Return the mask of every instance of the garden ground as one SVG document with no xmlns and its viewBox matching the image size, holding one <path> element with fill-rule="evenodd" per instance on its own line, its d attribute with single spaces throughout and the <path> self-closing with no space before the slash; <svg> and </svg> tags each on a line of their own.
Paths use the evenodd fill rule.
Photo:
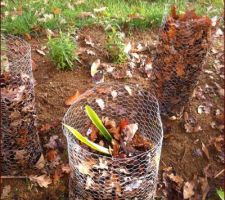
<svg viewBox="0 0 225 200">
<path fill-rule="evenodd" d="M 31 31 L 31 38 L 26 38 L 31 45 L 32 49 L 33 71 L 36 82 L 35 89 L 37 111 L 39 122 L 39 133 L 44 151 L 45 167 L 38 171 L 33 171 L 32 175 L 40 176 L 46 173 L 46 178 L 41 180 L 47 184 L 47 188 L 43 188 L 39 185 L 23 177 L 19 179 L 9 178 L 3 179 L 3 192 L 6 199 L 43 200 L 68 199 L 68 165 L 66 138 L 63 134 L 61 127 L 61 121 L 68 108 L 64 102 L 71 96 L 75 95 L 77 91 L 82 93 L 96 84 L 91 76 L 90 67 L 95 60 L 100 58 L 101 64 L 101 69 L 104 73 L 104 82 L 113 81 L 130 82 L 147 85 L 150 84 L 149 78 L 149 71 L 140 64 L 146 55 L 149 59 L 144 61 L 150 63 L 154 56 L 157 37 L 157 29 L 146 29 L 139 31 L 136 29 L 131 30 L 125 26 L 123 30 L 126 36 L 125 41 L 131 43 L 132 51 L 136 52 L 137 56 L 141 60 L 136 68 L 130 68 L 128 64 L 118 65 L 111 62 L 104 48 L 106 40 L 105 30 L 102 25 L 93 25 L 83 26 L 76 32 L 78 47 L 78 52 L 80 61 L 75 63 L 76 67 L 71 71 L 58 71 L 47 55 L 43 55 L 36 50 L 41 50 L 45 54 L 47 51 L 46 47 L 47 38 L 44 36 L 36 36 Z M 160 165 L 158 192 L 159 200 L 169 192 L 169 199 L 182 199 L 184 187 L 186 192 L 194 193 L 196 199 L 217 199 L 216 189 L 223 188 L 224 178 L 224 156 L 223 147 L 219 146 L 224 143 L 222 133 L 223 129 L 224 109 L 223 101 L 224 95 L 224 86 L 223 33 L 218 32 L 214 36 L 212 46 L 206 66 L 194 93 L 193 98 L 185 110 L 185 115 L 180 119 L 163 119 L 164 129 L 164 140 Z M 195 129 L 190 131 L 188 121 L 194 121 L 195 125 Z M 141 44 L 145 47 L 140 52 L 136 51 L 139 44 Z M 116 73 L 109 71 L 110 67 L 115 67 Z M 53 148 L 49 148 L 55 141 L 57 141 Z M 27 29 L 23 34 L 30 32 Z"/>
</svg>

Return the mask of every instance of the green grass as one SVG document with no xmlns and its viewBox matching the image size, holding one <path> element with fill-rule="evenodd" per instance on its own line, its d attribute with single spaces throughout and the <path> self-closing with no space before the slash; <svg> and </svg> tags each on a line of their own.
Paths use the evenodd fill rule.
<svg viewBox="0 0 225 200">
<path fill-rule="evenodd" d="M 74 1 L 48 0 L 48 3 L 44 3 L 44 0 L 6 0 L 7 6 L 0 10 L 4 13 L 8 11 L 9 15 L 2 20 L 2 27 L 5 32 L 13 34 L 21 34 L 34 32 L 36 29 L 48 28 L 52 30 L 66 30 L 72 27 L 81 27 L 96 23 L 114 23 L 120 25 L 127 25 L 131 28 L 139 28 L 156 27 L 160 25 L 165 11 L 165 4 L 177 2 L 174 0 L 104 0 L 106 1 L 98 0 L 86 0 L 83 4 L 75 5 Z M 211 16 L 218 15 L 223 12 L 223 0 L 191 0 L 199 14 L 207 14 Z M 107 7 L 107 10 L 103 12 L 99 17 L 99 15 L 94 18 L 89 17 L 82 19 L 78 18 L 81 12 L 91 12 L 96 15 L 93 10 L 96 8 L 104 7 L 103 6 Z M 44 14 L 52 14 L 53 18 L 46 21 L 42 21 L 38 20 L 43 16 L 38 16 L 42 9 Z M 138 13 L 144 18 L 142 19 L 130 19 L 129 16 Z M 16 16 L 15 10 L 20 7 L 22 7 L 23 12 L 21 16 Z M 52 13 L 54 8 L 61 8 L 61 13 L 57 14 Z M 183 9 L 186 1 L 178 1 L 180 9 Z M 213 9 L 208 13 L 207 8 L 212 4 Z M 68 4 L 72 5 L 73 9 L 69 8 Z M 15 15 L 13 19 L 11 15 Z"/>
<path fill-rule="evenodd" d="M 75 42 L 69 34 L 64 33 L 60 33 L 58 37 L 54 38 L 49 37 L 48 45 L 49 51 L 49 55 L 52 60 L 57 66 L 58 69 L 63 70 L 72 69 L 74 66 L 74 62 L 77 58 L 76 53 L 75 55 L 76 46 Z"/>
<path fill-rule="evenodd" d="M 123 63 L 128 59 L 127 55 L 124 50 L 125 50 L 125 45 L 123 36 L 121 32 L 117 30 L 117 28 L 116 27 L 112 27 L 110 31 L 109 29 L 107 32 L 107 41 L 106 48 L 113 61 L 114 62 L 118 64 Z"/>
</svg>

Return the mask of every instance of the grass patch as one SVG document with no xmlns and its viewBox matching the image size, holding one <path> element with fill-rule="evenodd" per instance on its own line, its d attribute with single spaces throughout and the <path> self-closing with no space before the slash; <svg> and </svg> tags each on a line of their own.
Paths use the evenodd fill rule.
<svg viewBox="0 0 225 200">
<path fill-rule="evenodd" d="M 111 22 L 120 25 L 126 25 L 131 28 L 146 28 L 159 26 L 165 13 L 165 5 L 168 4 L 168 0 L 154 0 L 150 1 L 144 0 L 104 0 L 106 1 L 98 0 L 86 0 L 82 3 L 78 4 L 74 1 L 48 0 L 46 4 L 46 0 L 26 0 L 16 1 L 6 0 L 6 7 L 2 8 L 1 12 L 7 15 L 2 19 L 2 28 L 8 33 L 21 35 L 25 33 L 31 33 L 38 29 L 47 28 L 53 30 L 66 30 L 72 27 L 80 27 L 96 23 L 100 23 Z M 191 1 L 199 14 L 207 14 L 211 16 L 218 15 L 223 12 L 223 0 L 195 0 Z M 177 2 L 179 8 L 184 9 L 185 5 L 185 1 L 169 0 L 171 4 Z M 82 12 L 87 12 L 91 13 L 95 16 L 94 18 L 90 17 L 81 18 L 79 17 Z M 104 7 L 108 8 L 104 12 L 98 13 L 93 12 L 95 8 L 100 8 Z M 135 17 L 131 17 L 138 14 L 141 18 Z M 209 11 L 210 5 L 212 7 Z M 58 10 L 58 12 L 54 12 Z"/>
<path fill-rule="evenodd" d="M 122 33 L 118 31 L 116 27 L 112 27 L 107 33 L 107 41 L 106 48 L 113 61 L 114 62 L 118 64 L 123 63 L 127 60 L 127 55 L 124 50 L 125 50 L 125 46 L 123 34 Z"/>
<path fill-rule="evenodd" d="M 74 62 L 77 58 L 77 57 L 75 53 L 76 49 L 76 45 L 75 42 L 69 34 L 64 33 L 60 32 L 60 34 L 58 37 L 54 38 L 49 37 L 48 45 L 49 51 L 49 55 L 52 60 L 57 66 L 57 68 L 61 70 L 72 69 L 74 66 Z"/>
</svg>

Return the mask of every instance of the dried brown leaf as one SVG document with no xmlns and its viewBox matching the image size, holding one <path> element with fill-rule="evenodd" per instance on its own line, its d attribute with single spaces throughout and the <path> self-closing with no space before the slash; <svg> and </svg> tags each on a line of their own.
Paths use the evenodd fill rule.
<svg viewBox="0 0 225 200">
<path fill-rule="evenodd" d="M 182 76 L 185 75 L 185 69 L 184 65 L 180 64 L 177 64 L 176 67 L 176 72 L 178 76 Z"/>
<path fill-rule="evenodd" d="M 71 170 L 69 164 L 63 164 L 62 167 L 62 172 L 68 174 L 72 171 Z"/>
<path fill-rule="evenodd" d="M 80 95 L 80 92 L 77 90 L 75 94 L 71 96 L 65 101 L 65 105 L 68 106 L 72 105 L 77 99 Z"/>
<path fill-rule="evenodd" d="M 176 183 L 177 183 L 178 187 L 181 188 L 182 188 L 182 186 L 184 182 L 184 180 L 181 176 L 175 175 L 172 173 L 167 176 L 170 178 L 171 182 L 172 181 Z"/>
<path fill-rule="evenodd" d="M 189 199 L 195 194 L 194 190 L 195 186 L 195 184 L 192 180 L 191 182 L 185 182 L 183 189 L 183 195 L 184 199 Z"/>
<path fill-rule="evenodd" d="M 54 171 L 52 178 L 53 182 L 53 184 L 56 184 L 60 182 L 61 177 L 63 177 L 62 169 L 58 168 Z"/>
<path fill-rule="evenodd" d="M 51 185 L 52 181 L 48 176 L 44 174 L 45 175 L 38 176 L 34 175 L 36 176 L 33 175 L 29 176 L 30 181 L 37 183 L 39 183 L 37 184 L 41 187 L 43 187 L 47 188 L 50 183 Z"/>
<path fill-rule="evenodd" d="M 96 129 L 96 126 L 92 124 L 90 128 L 91 130 L 91 134 L 90 132 L 89 139 L 93 142 L 97 141 L 96 140 L 99 136 L 99 131 L 97 127 Z"/>
<path fill-rule="evenodd" d="M 89 17 L 95 18 L 93 17 L 96 17 L 92 14 L 94 13 L 89 12 L 80 12 L 78 16 L 78 18 L 83 19 Z"/>
<path fill-rule="evenodd" d="M 25 39 L 29 41 L 32 39 L 29 33 L 25 33 L 24 36 Z"/>
<path fill-rule="evenodd" d="M 39 169 L 39 170 L 44 168 L 45 164 L 45 160 L 43 155 L 42 153 L 39 159 L 35 165 L 36 168 Z"/>
<path fill-rule="evenodd" d="M 112 128 L 108 129 L 109 133 L 117 140 L 119 141 L 121 136 L 120 129 L 120 127 L 110 127 Z"/>
<path fill-rule="evenodd" d="M 202 143 L 202 150 L 207 158 L 209 161 L 210 159 L 209 152 L 207 148 L 203 142 Z"/>
<path fill-rule="evenodd" d="M 205 200 L 209 191 L 210 187 L 209 189 L 209 185 L 208 182 L 207 177 L 202 178 L 201 176 L 199 179 L 201 186 L 202 196 L 202 200 Z"/>
<path fill-rule="evenodd" d="M 61 13 L 61 9 L 56 7 L 57 8 L 53 8 L 52 10 L 53 14 L 57 15 Z"/>
<path fill-rule="evenodd" d="M 49 132 L 52 127 L 50 124 L 46 123 L 46 124 L 41 125 L 39 129 L 40 132 Z"/>
<path fill-rule="evenodd" d="M 50 150 L 50 152 L 49 150 L 47 154 L 46 154 L 48 161 L 52 162 L 56 159 L 58 154 L 56 150 Z"/>
<path fill-rule="evenodd" d="M 1 199 L 8 199 L 11 191 L 11 186 L 10 185 L 6 185 L 2 188 Z"/>
</svg>

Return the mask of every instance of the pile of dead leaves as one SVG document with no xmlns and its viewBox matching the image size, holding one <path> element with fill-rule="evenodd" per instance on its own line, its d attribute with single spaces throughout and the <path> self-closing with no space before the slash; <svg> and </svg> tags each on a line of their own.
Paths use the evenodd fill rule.
<svg viewBox="0 0 225 200">
<path fill-rule="evenodd" d="M 0 75 L 1 85 L 1 101 L 2 125 L 1 129 L 2 133 L 2 142 L 1 151 L 3 156 L 1 161 L 2 165 L 2 174 L 13 175 L 18 173 L 25 169 L 28 165 L 30 166 L 36 163 L 42 152 L 37 132 L 36 125 L 36 113 L 34 104 L 34 100 L 33 83 L 31 78 L 26 74 L 20 73 L 14 74 L 7 72 Z"/>
<path fill-rule="evenodd" d="M 209 177 L 205 170 L 204 176 L 199 176 L 195 175 L 192 180 L 188 181 L 186 181 L 180 176 L 176 174 L 172 167 L 168 167 L 163 170 L 162 176 L 162 180 L 163 181 L 158 184 L 158 189 L 159 193 L 160 193 L 168 199 L 179 200 L 187 199 L 191 200 L 195 200 L 200 199 L 205 200 L 210 190 L 209 183 L 208 184 Z"/>
<path fill-rule="evenodd" d="M 118 158 L 122 158 L 131 157 L 140 153 L 148 150 L 153 147 L 153 145 L 150 140 L 149 140 L 143 136 L 138 132 L 138 124 L 136 123 L 129 123 L 129 120 L 125 118 L 120 120 L 120 121 L 117 125 L 114 120 L 112 120 L 107 117 L 102 117 L 102 121 L 104 125 L 110 134 L 113 138 L 111 142 L 107 142 L 101 134 L 94 124 L 90 124 L 86 134 L 91 141 L 112 150 L 112 156 Z M 92 151 L 92 148 L 88 150 Z"/>
<path fill-rule="evenodd" d="M 156 55 L 153 62 L 153 72 L 152 81 L 156 90 L 159 101 L 161 105 L 162 114 L 169 115 L 169 116 L 178 114 L 182 112 L 183 108 L 189 100 L 192 93 L 201 73 L 211 41 L 211 26 L 212 28 L 211 20 L 207 17 L 197 16 L 193 10 L 187 10 L 184 14 L 178 15 L 176 12 L 176 8 L 173 6 L 171 10 L 171 14 L 166 20 L 159 32 L 159 42 L 158 42 Z"/>
</svg>

